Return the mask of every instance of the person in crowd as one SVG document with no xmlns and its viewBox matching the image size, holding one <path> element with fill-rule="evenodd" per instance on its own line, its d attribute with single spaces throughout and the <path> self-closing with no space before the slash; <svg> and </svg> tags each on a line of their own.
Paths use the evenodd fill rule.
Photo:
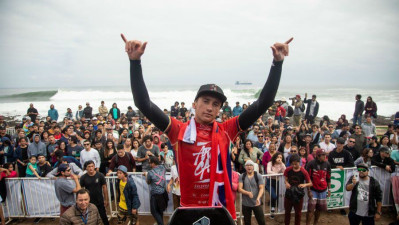
<svg viewBox="0 0 399 225">
<path fill-rule="evenodd" d="M 68 165 L 71 170 L 71 173 L 75 174 L 76 176 L 80 177 L 82 176 L 84 172 L 81 168 L 81 163 L 74 158 L 69 156 L 64 156 L 64 153 L 60 151 L 57 151 L 56 154 L 56 158 L 57 162 L 54 164 L 54 168 L 51 172 L 46 175 L 46 177 L 50 178 L 54 178 L 55 177 L 59 174 L 59 170 L 58 169 L 60 165 L 64 164 Z"/>
<path fill-rule="evenodd" d="M 363 225 L 364 224 L 373 224 L 381 218 L 382 212 L 382 192 L 378 181 L 371 176 L 369 176 L 369 167 L 365 164 L 360 164 L 357 166 L 358 176 L 358 181 L 355 175 L 350 177 L 346 185 L 346 191 L 352 191 L 349 204 L 349 213 L 348 217 L 350 225 L 358 225 L 361 221 Z"/>
<path fill-rule="evenodd" d="M 309 124 L 313 125 L 314 123 L 314 121 L 317 116 L 319 109 L 319 104 L 316 99 L 316 95 L 312 95 L 312 97 L 311 99 L 307 99 L 307 93 L 305 93 L 305 97 L 303 102 L 306 104 L 307 104 L 305 116 L 305 118 L 309 123 Z"/>
<path fill-rule="evenodd" d="M 96 206 L 89 202 L 92 200 L 90 196 L 91 193 L 86 189 L 81 189 L 76 192 L 76 204 L 73 205 L 60 216 L 60 225 L 80 224 L 91 225 L 102 225 L 103 223 L 102 219 L 98 210 Z"/>
<path fill-rule="evenodd" d="M 173 106 L 171 106 L 170 116 L 173 117 L 177 118 L 178 115 L 180 110 L 179 104 L 180 103 L 176 101 Z"/>
<path fill-rule="evenodd" d="M 320 144 L 319 143 L 321 139 L 321 134 L 319 128 L 320 127 L 316 124 L 313 124 L 311 127 L 312 131 L 311 136 L 312 140 L 311 143 L 312 145 L 316 144 Z"/>
<path fill-rule="evenodd" d="M 90 120 L 93 116 L 93 111 L 92 107 L 91 107 L 89 102 L 86 102 L 86 106 L 83 110 L 83 117 L 86 119 Z"/>
<path fill-rule="evenodd" d="M 366 137 L 369 137 L 376 136 L 376 127 L 374 123 L 373 123 L 370 115 L 365 115 L 366 120 L 361 125 L 363 132 Z"/>
<path fill-rule="evenodd" d="M 258 140 L 255 142 L 254 146 L 256 147 L 263 152 L 265 152 L 267 148 L 266 144 L 265 143 L 264 134 L 261 132 L 260 131 L 257 135 Z"/>
<path fill-rule="evenodd" d="M 84 167 L 87 173 L 80 177 L 80 184 L 81 188 L 85 188 L 89 191 L 90 199 L 90 203 L 94 204 L 98 210 L 103 223 L 105 225 L 109 224 L 105 208 L 108 206 L 108 192 L 106 182 L 104 175 L 96 171 L 94 162 L 91 160 L 86 161 Z"/>
<path fill-rule="evenodd" d="M 108 171 L 112 158 L 118 153 L 116 153 L 117 151 L 115 145 L 115 143 L 111 140 L 107 140 L 105 144 L 103 153 L 101 155 L 100 153 L 101 162 L 100 169 L 99 171 L 103 174 L 109 173 L 108 172 Z"/>
<path fill-rule="evenodd" d="M 295 98 L 292 98 L 292 104 L 290 105 L 294 106 L 294 110 L 293 115 L 294 120 L 293 125 L 297 127 L 301 124 L 302 114 L 302 107 L 304 107 L 302 100 L 300 95 L 296 95 Z"/>
<path fill-rule="evenodd" d="M 167 144 L 163 143 L 161 145 L 162 152 L 160 152 L 160 156 L 161 160 L 163 163 L 167 172 L 171 172 L 171 168 L 174 162 L 174 155 L 172 150 L 169 150 L 169 148 Z"/>
<path fill-rule="evenodd" d="M 368 143 L 366 147 L 367 148 L 369 148 L 373 150 L 373 155 L 377 154 L 379 150 L 380 146 L 379 142 L 378 144 L 378 140 L 377 136 L 374 136 L 370 138 Z"/>
<path fill-rule="evenodd" d="M 146 87 L 143 79 L 141 67 L 141 57 L 144 53 L 146 44 L 138 41 L 129 41 L 122 35 L 127 53 L 131 64 L 131 86 L 135 104 L 143 114 L 147 116 L 160 130 L 165 130 L 169 138 L 177 153 L 178 167 L 189 168 L 193 169 L 179 170 L 181 181 L 182 192 L 181 203 L 184 206 L 204 206 L 213 205 L 212 202 L 219 198 L 220 202 L 225 205 L 233 218 L 236 218 L 232 194 L 230 185 L 224 185 L 218 188 L 224 188 L 222 195 L 214 195 L 213 188 L 216 181 L 209 179 L 211 174 L 215 174 L 217 170 L 208 170 L 200 176 L 193 176 L 194 168 L 189 165 L 194 165 L 196 153 L 205 148 L 210 149 L 210 154 L 216 157 L 203 158 L 203 162 L 208 162 L 212 169 L 218 163 L 219 159 L 217 149 L 221 149 L 221 157 L 226 159 L 223 164 L 218 164 L 223 167 L 222 176 L 225 184 L 229 184 L 230 180 L 229 176 L 230 162 L 227 156 L 228 147 L 227 140 L 233 140 L 240 128 L 245 131 L 258 118 L 265 112 L 272 103 L 276 93 L 281 75 L 281 68 L 284 57 L 288 55 L 289 49 L 288 44 L 294 39 L 292 38 L 284 43 L 277 43 L 272 46 L 274 60 L 271 71 L 272 75 L 261 92 L 258 100 L 251 104 L 239 117 L 235 117 L 221 124 L 215 123 L 216 117 L 227 98 L 219 86 L 212 84 L 206 85 L 202 85 L 197 93 L 193 106 L 196 112 L 189 122 L 185 123 L 180 122 L 171 117 L 168 118 L 155 104 L 150 101 Z M 194 187 L 195 182 L 204 180 L 209 184 L 209 188 L 204 190 L 199 190 Z M 195 133 L 190 133 L 190 137 L 186 139 L 178 138 L 180 133 L 187 130 L 199 130 Z M 193 195 L 199 194 L 199 192 L 210 194 L 197 198 L 192 198 Z M 197 146 L 198 143 L 205 143 L 205 145 Z M 222 133 L 217 127 L 226 131 Z M 212 141 L 209 137 L 214 137 Z M 186 151 L 179 151 L 182 149 Z"/>
<path fill-rule="evenodd" d="M 18 155 L 15 154 L 14 147 L 9 138 L 4 136 L 5 137 L 0 138 L 0 164 L 3 164 L 9 162 L 13 162 L 16 160 L 16 156 Z"/>
<path fill-rule="evenodd" d="M 134 138 L 134 136 L 132 140 L 133 146 L 131 152 L 132 155 L 135 161 L 136 167 L 136 172 L 142 172 L 142 163 L 138 161 L 138 150 L 141 145 L 139 140 Z"/>
<path fill-rule="evenodd" d="M 331 193 L 331 168 L 330 164 L 326 160 L 326 153 L 322 149 L 318 148 L 316 151 L 316 158 L 308 163 L 306 169 L 308 172 L 312 185 L 310 189 L 308 189 L 308 206 L 306 218 L 306 224 L 310 225 L 311 221 L 314 215 L 314 223 L 312 224 L 317 224 L 320 217 L 321 212 L 327 211 L 327 197 L 330 197 Z"/>
<path fill-rule="evenodd" d="M 115 168 L 117 168 L 122 165 L 127 168 L 127 171 L 130 172 L 136 172 L 135 160 L 131 153 L 126 152 L 123 145 L 118 145 L 117 148 L 117 154 L 112 157 L 109 167 L 107 175 L 108 176 L 113 172 Z"/>
<path fill-rule="evenodd" d="M 254 167 L 255 163 L 250 159 L 245 162 L 245 168 L 246 172 L 240 175 L 239 179 L 239 183 L 238 190 L 242 195 L 242 212 L 244 216 L 244 225 L 251 225 L 252 212 L 254 212 L 255 217 L 259 225 L 266 225 L 262 205 L 262 198 L 264 190 L 264 181 L 261 175 L 255 171 L 254 172 Z"/>
<path fill-rule="evenodd" d="M 301 217 L 302 213 L 303 199 L 305 193 L 303 189 L 307 187 L 313 186 L 308 173 L 300 164 L 300 158 L 298 154 L 295 154 L 290 157 L 290 162 L 291 166 L 287 167 L 287 168 L 284 172 L 286 191 L 284 200 L 285 218 L 285 224 L 290 225 L 291 213 L 293 207 L 295 211 L 295 225 L 300 225 Z"/>
<path fill-rule="evenodd" d="M 286 158 L 285 157 L 285 161 L 286 167 L 287 167 L 291 166 L 290 162 L 290 158 L 294 155 L 298 155 L 298 147 L 296 145 L 293 145 L 292 144 L 291 149 Z"/>
<path fill-rule="evenodd" d="M 286 135 L 284 139 L 284 142 L 279 146 L 278 151 L 282 153 L 284 157 L 284 159 L 286 159 L 291 151 L 291 147 L 293 146 L 292 139 L 293 138 L 289 135 Z"/>
<path fill-rule="evenodd" d="M 57 121 L 59 116 L 58 112 L 55 108 L 53 104 L 52 105 L 51 103 L 50 108 L 48 111 L 48 116 L 52 119 L 50 120 L 54 120 Z"/>
<path fill-rule="evenodd" d="M 235 166 L 235 170 L 239 172 L 241 172 L 243 171 L 243 167 L 241 163 L 237 160 L 239 160 L 239 156 L 244 147 L 244 146 L 241 140 L 241 136 L 239 135 L 238 134 L 234 141 L 234 144 L 231 150 L 231 159 Z"/>
<path fill-rule="evenodd" d="M 108 110 L 106 106 L 105 105 L 104 101 L 101 101 L 101 105 L 98 107 L 98 113 L 105 118 L 106 118 L 108 114 Z"/>
<path fill-rule="evenodd" d="M 101 159 L 99 154 L 97 150 L 92 148 L 91 147 L 91 143 L 90 141 L 86 139 L 83 143 L 84 148 L 85 149 L 80 152 L 80 161 L 81 165 L 84 165 L 86 161 L 92 160 L 95 162 L 95 166 L 98 171 L 101 164 Z"/>
<path fill-rule="evenodd" d="M 374 165 L 377 166 L 385 170 L 390 173 L 393 173 L 395 170 L 395 163 L 391 157 L 390 156 L 389 149 L 385 147 L 381 147 L 378 154 L 374 156 L 373 157 L 371 162 L 373 166 Z"/>
<path fill-rule="evenodd" d="M 43 155 L 39 154 L 37 157 L 38 162 L 37 165 L 37 171 L 40 177 L 46 177 L 48 173 L 50 173 L 52 170 L 51 166 L 49 164 L 46 160 L 46 157 Z"/>
<path fill-rule="evenodd" d="M 149 158 L 149 164 L 151 168 L 149 171 L 144 173 L 147 182 L 150 186 L 150 205 L 151 213 L 158 225 L 163 225 L 163 213 L 166 209 L 168 204 L 167 186 L 165 174 L 166 173 L 165 166 L 161 165 L 158 157 L 152 155 Z"/>
<path fill-rule="evenodd" d="M 37 156 L 37 155 L 41 154 L 42 155 L 47 156 L 46 145 L 42 142 L 40 140 L 40 135 L 36 134 L 33 137 L 33 143 L 29 144 L 28 151 L 28 157 L 32 156 L 33 155 Z"/>
<path fill-rule="evenodd" d="M 137 117 L 136 113 L 131 106 L 128 106 L 128 110 L 125 115 L 126 115 L 127 118 L 130 123 L 132 121 L 134 117 Z"/>
<path fill-rule="evenodd" d="M 354 125 L 355 131 L 356 132 L 349 137 L 353 137 L 356 141 L 355 145 L 355 149 L 357 150 L 360 155 L 361 153 L 366 146 L 367 144 L 367 139 L 365 135 L 364 135 L 362 131 L 362 127 L 359 125 Z"/>
<path fill-rule="evenodd" d="M 366 166 L 371 167 L 372 163 L 371 162 L 372 157 L 373 159 L 373 154 L 374 154 L 373 150 L 369 148 L 365 148 L 363 151 L 361 156 L 357 158 L 354 162 L 355 166 L 356 166 L 362 163 L 368 165 Z"/>
<path fill-rule="evenodd" d="M 324 149 L 327 154 L 328 155 L 332 150 L 336 148 L 336 146 L 332 143 L 331 142 L 331 134 L 329 133 L 325 133 L 324 136 L 324 141 L 319 143 L 321 149 Z"/>
<path fill-rule="evenodd" d="M 284 172 L 286 168 L 283 157 L 283 154 L 279 152 L 276 152 L 268 163 L 267 166 L 267 174 L 272 175 L 276 175 Z M 272 176 L 267 180 L 267 184 L 266 189 L 269 191 L 271 199 L 271 214 L 272 212 L 271 218 L 273 219 L 274 217 L 275 209 L 277 206 L 277 201 L 279 193 L 278 187 L 279 187 L 278 177 L 276 176 Z"/>
<path fill-rule="evenodd" d="M 169 184 L 168 182 L 167 191 L 169 193 L 172 191 L 174 209 L 180 207 L 180 200 L 181 196 L 180 191 L 180 180 L 179 175 L 177 169 L 177 167 L 174 162 L 171 168 L 171 178 Z"/>
<path fill-rule="evenodd" d="M 362 123 L 362 117 L 364 109 L 364 103 L 361 99 L 362 96 L 359 94 L 358 93 L 355 97 L 356 101 L 355 106 L 355 110 L 353 116 L 353 124 L 355 125 L 359 125 L 359 127 Z"/>
<path fill-rule="evenodd" d="M 81 189 L 80 184 L 78 180 L 78 177 L 72 173 L 70 167 L 66 164 L 61 164 L 58 168 L 59 176 L 56 180 L 54 184 L 56 196 L 57 198 L 60 202 L 60 216 L 69 208 L 75 204 L 74 193 L 76 193 Z M 67 180 L 68 177 L 72 178 L 73 182 L 69 180 Z"/>
<path fill-rule="evenodd" d="M 232 115 L 232 111 L 231 108 L 228 103 L 227 101 L 225 102 L 224 103 L 224 104 L 222 108 L 222 112 L 228 116 L 229 117 L 233 116 Z"/>
<path fill-rule="evenodd" d="M 16 148 L 15 153 L 17 155 L 17 159 L 18 171 L 19 177 L 24 177 L 26 176 L 26 172 L 27 164 L 29 163 L 28 148 L 28 139 L 26 138 L 22 138 L 20 139 L 19 140 L 19 146 Z"/>
<path fill-rule="evenodd" d="M 394 161 L 395 165 L 399 165 L 399 150 L 393 150 L 390 155 L 390 156 Z"/>
<path fill-rule="evenodd" d="M 260 128 L 261 127 L 257 124 L 254 124 L 252 127 L 252 128 L 248 134 L 247 137 L 247 139 L 251 140 L 254 144 L 258 139 L 257 137 L 258 133 L 261 133 Z"/>
<path fill-rule="evenodd" d="M 68 118 L 66 119 L 72 120 L 73 118 L 73 113 L 71 108 L 67 108 L 67 112 L 65 114 L 65 118 Z"/>
<path fill-rule="evenodd" d="M 137 191 L 137 187 L 134 181 L 133 177 L 128 177 L 128 171 L 126 167 L 122 165 L 120 165 L 117 170 L 117 175 L 118 179 L 116 184 L 117 190 L 118 208 L 118 212 L 117 216 L 118 220 L 118 224 L 124 223 L 128 218 L 131 225 L 138 224 L 138 210 L 141 204 L 139 198 Z"/>
<path fill-rule="evenodd" d="M 153 139 L 151 135 L 147 135 L 143 137 L 143 145 L 139 147 L 137 155 L 138 158 L 137 161 L 142 163 L 142 170 L 143 172 L 147 172 L 150 168 L 149 164 L 149 160 L 150 156 L 154 156 L 159 158 L 160 156 L 160 151 L 158 147 L 158 146 L 153 144 Z"/>
<path fill-rule="evenodd" d="M 78 139 L 76 137 L 72 136 L 67 147 L 67 156 L 71 156 L 79 160 L 80 158 L 80 153 L 83 149 L 84 148 L 80 145 L 78 145 Z"/>
<path fill-rule="evenodd" d="M 306 168 L 307 163 L 314 159 L 312 154 L 311 153 L 310 158 L 306 150 L 305 146 L 300 146 L 299 149 L 298 154 L 300 158 L 300 165 L 305 168 Z"/>
<path fill-rule="evenodd" d="M 355 148 L 356 140 L 355 138 L 351 136 L 348 140 L 346 146 L 345 144 L 344 149 L 348 151 L 351 155 L 354 160 L 358 159 L 359 158 L 361 154 L 359 154 L 359 153 Z"/>
<path fill-rule="evenodd" d="M 286 111 L 282 105 L 281 107 L 281 103 L 280 101 L 276 101 L 275 104 L 276 107 L 275 120 L 279 122 L 280 124 L 280 122 L 284 122 L 283 118 L 286 116 Z"/>
<path fill-rule="evenodd" d="M 385 135 L 383 135 L 382 137 L 381 135 L 380 142 L 380 150 L 383 147 L 387 148 L 391 153 L 392 149 L 392 145 L 390 141 L 389 136 Z"/>
<path fill-rule="evenodd" d="M 76 121 L 80 121 L 83 116 L 83 112 L 82 105 L 79 105 L 77 110 L 75 114 L 75 117 Z"/>
<path fill-rule="evenodd" d="M 394 119 L 394 124 L 392 125 L 399 126 L 399 112 L 398 110 L 395 114 Z"/>
<path fill-rule="evenodd" d="M 186 107 L 185 108 L 185 103 L 183 102 L 180 103 L 181 106 L 179 110 L 179 115 L 184 118 L 186 116 L 186 112 L 188 111 Z"/>
<path fill-rule="evenodd" d="M 4 167 L 0 167 L 0 180 L 2 180 L 4 178 L 11 178 L 18 177 L 18 175 L 16 171 L 15 172 L 14 167 L 12 163 L 6 163 L 2 166 Z"/>
<path fill-rule="evenodd" d="M 31 118 L 31 121 L 35 121 L 37 116 L 39 115 L 39 114 L 36 108 L 35 109 L 33 103 L 30 103 L 30 106 L 27 111 L 27 115 Z"/>
<path fill-rule="evenodd" d="M 333 151 L 329 153 L 328 158 L 328 160 L 331 166 L 331 168 L 338 168 L 342 170 L 345 168 L 354 166 L 354 161 L 351 155 L 348 151 L 344 149 L 344 145 L 345 141 L 344 142 L 343 138 L 338 138 L 337 142 L 337 146 Z"/>
<path fill-rule="evenodd" d="M 112 119 L 116 121 L 117 120 L 121 117 L 120 109 L 118 108 L 116 103 L 114 103 L 113 102 L 112 107 L 109 112 L 109 113 L 112 117 Z"/>
<path fill-rule="evenodd" d="M 389 137 L 391 145 L 393 150 L 398 150 L 399 142 L 399 126 L 397 126 L 399 125 L 395 126 L 395 130 L 394 131 Z"/>
<path fill-rule="evenodd" d="M 40 179 L 41 178 L 38 172 L 37 157 L 36 155 L 33 155 L 29 157 L 29 162 L 27 166 L 26 173 L 26 177 L 36 177 Z"/>
<path fill-rule="evenodd" d="M 263 153 L 258 148 L 254 147 L 253 143 L 251 140 L 247 139 L 244 143 L 244 147 L 242 151 L 240 153 L 239 158 L 238 160 L 240 164 L 245 165 L 245 162 L 248 160 L 252 160 L 252 162 L 256 162 L 255 169 L 255 171 L 259 172 L 259 166 L 263 156 Z"/>
<path fill-rule="evenodd" d="M 236 102 L 236 105 L 233 109 L 233 117 L 238 116 L 243 112 L 243 111 L 242 107 L 241 107 L 239 102 Z"/>
<path fill-rule="evenodd" d="M 270 161 L 275 153 L 277 152 L 276 149 L 276 144 L 272 143 L 269 146 L 268 152 L 267 150 L 263 155 L 262 160 L 262 164 L 264 168 L 264 173 L 267 174 L 267 165 Z"/>
<path fill-rule="evenodd" d="M 371 96 L 368 96 L 367 99 L 364 109 L 365 113 L 365 116 L 369 116 L 375 118 L 377 118 L 377 106 L 375 102 L 373 100 Z"/>
</svg>

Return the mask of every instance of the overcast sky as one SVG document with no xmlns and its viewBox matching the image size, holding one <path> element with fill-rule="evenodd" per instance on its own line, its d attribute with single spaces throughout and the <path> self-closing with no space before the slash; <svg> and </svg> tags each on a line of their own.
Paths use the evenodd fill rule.
<svg viewBox="0 0 399 225">
<path fill-rule="evenodd" d="M 237 80 L 263 84 L 267 77 L 272 59 L 270 45 L 294 37 L 290 47 L 290 56 L 284 61 L 282 85 L 293 85 L 376 86 L 398 87 L 399 81 L 399 0 L 377 0 L 293 1 L 214 1 L 56 1 L 0 0 L 0 87 L 53 87 L 129 85 L 129 64 L 120 35 L 124 33 L 127 38 L 148 41 L 147 49 L 142 59 L 145 80 L 148 85 L 171 85 L 213 83 L 229 86 Z"/>
</svg>

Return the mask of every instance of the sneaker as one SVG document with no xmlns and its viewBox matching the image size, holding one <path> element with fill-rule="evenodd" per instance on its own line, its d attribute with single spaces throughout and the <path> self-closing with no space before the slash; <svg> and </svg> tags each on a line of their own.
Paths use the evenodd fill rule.
<svg viewBox="0 0 399 225">
<path fill-rule="evenodd" d="M 340 211 L 341 215 L 345 216 L 346 214 L 346 213 L 345 209 L 341 209 Z"/>
<path fill-rule="evenodd" d="M 34 221 L 35 224 L 38 224 L 41 220 L 43 218 L 36 218 Z"/>
<path fill-rule="evenodd" d="M 274 217 L 275 210 L 275 207 L 272 207 L 271 210 L 271 219 L 274 219 L 275 215 Z"/>
</svg>

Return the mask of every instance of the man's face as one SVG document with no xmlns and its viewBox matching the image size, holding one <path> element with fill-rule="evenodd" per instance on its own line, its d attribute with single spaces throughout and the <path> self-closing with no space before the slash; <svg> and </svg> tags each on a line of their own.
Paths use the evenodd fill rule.
<svg viewBox="0 0 399 225">
<path fill-rule="evenodd" d="M 357 134 L 361 134 L 362 131 L 360 126 L 356 126 L 355 129 L 355 133 Z"/>
<path fill-rule="evenodd" d="M 306 136 L 305 138 L 305 142 L 310 143 L 312 139 L 311 136 Z"/>
<path fill-rule="evenodd" d="M 296 147 L 292 146 L 290 152 L 290 154 L 298 154 L 298 149 Z"/>
<path fill-rule="evenodd" d="M 325 135 L 325 137 L 324 138 L 326 143 L 330 143 L 331 140 L 331 136 L 329 135 Z"/>
<path fill-rule="evenodd" d="M 356 142 L 357 141 L 353 138 L 349 138 L 348 142 L 347 146 L 348 144 L 348 147 L 354 147 L 354 146 Z"/>
<path fill-rule="evenodd" d="M 34 140 L 37 144 L 40 140 L 40 138 L 37 134 L 34 139 Z"/>
<path fill-rule="evenodd" d="M 312 96 L 312 101 L 316 101 L 316 97 Z"/>
<path fill-rule="evenodd" d="M 367 123 L 371 123 L 371 117 L 367 117 L 366 120 Z"/>
<path fill-rule="evenodd" d="M 87 151 L 88 150 L 91 148 L 90 142 L 84 142 L 84 147 Z"/>
<path fill-rule="evenodd" d="M 326 160 L 326 156 L 327 155 L 324 154 L 320 155 L 317 157 L 319 161 L 324 162 Z"/>
<path fill-rule="evenodd" d="M 296 161 L 291 164 L 292 165 L 294 169 L 299 169 L 300 167 L 300 163 Z"/>
<path fill-rule="evenodd" d="M 329 125 L 328 128 L 330 132 L 331 133 L 334 129 L 333 125 Z"/>
<path fill-rule="evenodd" d="M 121 179 L 125 178 L 125 175 L 122 171 L 118 170 L 117 173 L 117 175 L 118 179 L 123 180 Z"/>
<path fill-rule="evenodd" d="M 117 153 L 119 157 L 123 157 L 125 152 L 124 149 L 119 149 L 118 148 Z"/>
<path fill-rule="evenodd" d="M 96 143 L 95 146 L 96 149 L 99 150 L 102 148 L 102 143 L 100 142 L 98 143 Z"/>
<path fill-rule="evenodd" d="M 145 141 L 145 145 L 147 148 L 151 147 L 152 143 L 150 139 L 148 139 Z"/>
<path fill-rule="evenodd" d="M 218 115 L 221 108 L 222 102 L 217 98 L 211 96 L 205 95 L 204 95 L 200 97 L 194 102 L 193 107 L 195 110 L 195 118 L 198 123 L 203 124 L 209 124 L 211 123 L 215 120 L 217 115 Z"/>
<path fill-rule="evenodd" d="M 363 168 L 359 168 L 358 170 L 360 179 L 361 178 L 364 178 L 368 176 L 368 170 Z"/>
<path fill-rule="evenodd" d="M 55 144 L 56 141 L 54 136 L 49 136 L 49 140 L 51 144 Z"/>
<path fill-rule="evenodd" d="M 66 177 L 70 177 L 71 175 L 71 170 L 69 167 L 63 172 L 60 172 Z"/>
<path fill-rule="evenodd" d="M 253 131 L 256 135 L 259 131 L 259 127 L 258 126 L 254 126 L 253 129 Z"/>
<path fill-rule="evenodd" d="M 263 142 L 264 141 L 263 136 L 264 135 L 260 133 L 256 136 L 258 137 L 258 142 Z"/>
<path fill-rule="evenodd" d="M 319 129 L 315 126 L 313 126 L 312 129 L 313 132 L 317 132 L 318 130 Z"/>
<path fill-rule="evenodd" d="M 387 152 L 380 151 L 380 155 L 382 159 L 389 157 L 389 153 Z"/>
<path fill-rule="evenodd" d="M 92 163 L 86 166 L 87 173 L 88 172 L 89 173 L 93 173 L 95 170 L 95 165 Z"/>
<path fill-rule="evenodd" d="M 45 163 L 46 159 L 44 156 L 39 156 L 38 158 L 38 162 L 41 164 Z"/>
<path fill-rule="evenodd" d="M 337 146 L 336 144 L 338 150 L 339 150 L 343 149 L 344 145 L 345 144 L 341 144 L 337 142 Z"/>
<path fill-rule="evenodd" d="M 77 196 L 76 203 L 78 207 L 81 211 L 85 211 L 87 208 L 90 202 L 90 197 L 88 193 L 83 193 L 85 194 L 78 194 Z"/>
<path fill-rule="evenodd" d="M 50 109 L 54 109 L 54 105 L 50 105 Z"/>
<path fill-rule="evenodd" d="M 30 108 L 33 108 L 33 104 L 30 104 Z"/>
<path fill-rule="evenodd" d="M 252 173 L 254 169 L 254 166 L 252 165 L 246 165 L 245 168 L 247 172 L 248 173 Z"/>
</svg>

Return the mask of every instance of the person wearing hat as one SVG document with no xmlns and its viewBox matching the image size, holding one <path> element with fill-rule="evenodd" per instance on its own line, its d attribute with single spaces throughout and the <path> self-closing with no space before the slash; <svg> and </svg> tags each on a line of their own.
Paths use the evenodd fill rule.
<svg viewBox="0 0 399 225">
<path fill-rule="evenodd" d="M 348 181 L 346 185 L 346 190 L 352 192 L 350 199 L 349 206 L 349 213 L 348 217 L 350 225 L 358 225 L 361 221 L 363 225 L 364 224 L 374 224 L 376 220 L 379 220 L 382 214 L 382 191 L 380 187 L 379 182 L 374 178 L 369 175 L 369 168 L 366 164 L 362 163 L 357 166 L 358 180 L 356 175 L 351 176 Z"/>
<path fill-rule="evenodd" d="M 345 168 L 350 167 L 354 167 L 354 160 L 351 155 L 348 151 L 344 149 L 345 140 L 342 137 L 337 139 L 337 145 L 335 149 L 328 154 L 328 160 L 332 168 L 338 168 L 342 170 Z"/>
<path fill-rule="evenodd" d="M 139 198 L 137 191 L 137 187 L 134 181 L 133 177 L 128 177 L 128 170 L 124 165 L 120 165 L 117 170 L 117 184 L 116 182 L 117 192 L 118 212 L 117 216 L 118 220 L 118 224 L 122 224 L 128 219 L 130 220 L 130 224 L 135 225 L 138 221 L 138 210 L 141 204 Z"/>
<path fill-rule="evenodd" d="M 54 184 L 56 196 L 57 198 L 60 202 L 60 216 L 69 208 L 75 204 L 75 202 L 74 193 L 78 192 L 81 188 L 79 181 L 77 176 L 72 173 L 70 168 L 68 164 L 61 164 L 58 168 L 59 177 L 56 180 Z M 72 178 L 72 181 L 67 179 L 68 177 Z"/>
<path fill-rule="evenodd" d="M 243 110 L 242 107 L 241 107 L 239 102 L 236 102 L 236 105 L 233 109 L 232 114 L 233 112 L 233 117 L 238 116 L 242 113 Z"/>
<path fill-rule="evenodd" d="M 290 105 L 294 106 L 294 110 L 293 115 L 294 120 L 293 125 L 295 126 L 299 126 L 301 124 L 302 112 L 301 108 L 302 108 L 303 103 L 300 95 L 296 95 L 296 97 L 294 98 L 292 98 L 292 104 Z"/>
<path fill-rule="evenodd" d="M 184 123 L 166 115 L 150 100 L 146 86 L 144 82 L 141 65 L 141 57 L 144 53 L 147 43 L 138 41 L 127 41 L 122 33 L 122 38 L 125 43 L 125 47 L 130 63 L 131 88 L 135 104 L 143 114 L 161 130 L 166 132 L 175 151 L 176 155 L 181 186 L 181 206 L 205 206 L 224 205 L 235 220 L 236 216 L 230 181 L 231 173 L 230 159 L 228 154 L 229 140 L 234 140 L 239 132 L 248 128 L 272 105 L 279 85 L 283 60 L 289 54 L 289 44 L 294 38 L 290 38 L 286 43 L 276 43 L 271 47 L 274 58 L 268 79 L 257 100 L 248 107 L 240 116 L 232 118 L 222 123 L 214 122 L 227 98 L 223 91 L 217 84 L 207 84 L 200 86 L 193 104 L 195 114 L 190 121 Z M 217 187 L 223 190 L 216 196 L 214 190 L 218 182 L 226 184 Z M 217 165 L 222 167 L 221 171 L 217 173 Z M 203 185 L 196 185 L 199 181 Z"/>
<path fill-rule="evenodd" d="M 247 160 L 245 164 L 245 172 L 239 176 L 239 183 L 238 190 L 242 195 L 242 212 L 244 216 L 244 225 L 251 225 L 252 210 L 253 211 L 258 224 L 263 225 L 265 224 L 265 220 L 263 212 L 262 203 L 261 205 L 262 197 L 264 190 L 264 180 L 260 174 L 254 170 L 255 163 L 251 160 Z"/>
<path fill-rule="evenodd" d="M 305 93 L 305 97 L 303 103 L 306 103 L 307 105 L 306 109 L 305 118 L 309 123 L 310 124 L 314 124 L 314 120 L 317 116 L 319 109 L 319 104 L 316 100 L 316 95 L 312 95 L 312 97 L 311 99 L 307 99 L 307 93 Z"/>
<path fill-rule="evenodd" d="M 310 225 L 311 221 L 314 215 L 314 224 L 317 224 L 322 211 L 327 211 L 327 197 L 330 197 L 331 193 L 330 191 L 331 187 L 331 168 L 330 164 L 326 160 L 326 153 L 320 148 L 316 150 L 316 158 L 308 163 L 306 167 L 311 181 L 313 185 L 308 190 L 308 206 L 306 218 L 306 224 Z"/>
<path fill-rule="evenodd" d="M 374 165 L 377 166 L 385 170 L 390 173 L 393 173 L 395 170 L 395 164 L 394 160 L 390 157 L 390 153 L 388 148 L 384 147 L 381 147 L 379 151 L 379 154 L 374 155 L 371 162 L 373 166 Z"/>
</svg>

